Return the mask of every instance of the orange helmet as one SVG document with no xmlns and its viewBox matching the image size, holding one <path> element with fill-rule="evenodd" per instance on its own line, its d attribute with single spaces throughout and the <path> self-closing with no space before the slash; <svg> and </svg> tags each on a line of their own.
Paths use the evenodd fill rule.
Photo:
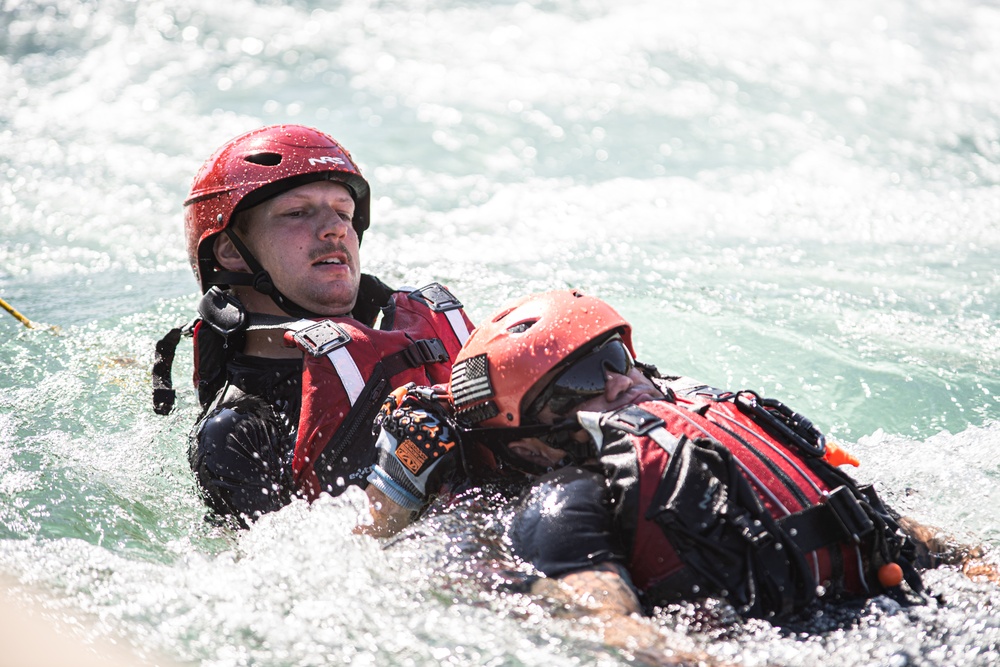
<svg viewBox="0 0 1000 667">
<path fill-rule="evenodd" d="M 545 376 L 582 348 L 612 332 L 619 332 L 625 345 L 634 358 L 630 324 L 606 302 L 574 290 L 560 290 L 524 297 L 509 304 L 476 328 L 456 357 L 451 376 L 451 393 L 458 420 L 469 426 L 488 428 L 525 426 L 522 410 L 527 408 L 525 398 Z"/>
<path fill-rule="evenodd" d="M 353 222 L 359 241 L 369 225 L 370 205 L 369 185 L 347 151 L 330 136 L 317 130 L 299 125 L 276 125 L 256 129 L 232 139 L 214 153 L 200 168 L 185 203 L 185 227 L 189 259 L 202 291 L 206 292 L 211 285 L 226 282 L 226 278 L 215 274 L 216 264 L 213 251 L 214 237 L 230 226 L 235 211 L 244 210 L 295 187 L 317 180 L 332 180 L 343 184 L 350 190 L 356 206 Z M 253 267 L 256 263 L 255 258 L 243 256 Z"/>
</svg>

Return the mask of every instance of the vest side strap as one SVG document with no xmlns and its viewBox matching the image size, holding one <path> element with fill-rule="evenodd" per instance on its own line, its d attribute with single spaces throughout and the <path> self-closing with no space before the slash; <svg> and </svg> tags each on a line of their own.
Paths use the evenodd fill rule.
<svg viewBox="0 0 1000 667">
<path fill-rule="evenodd" d="M 406 348 L 383 358 L 382 362 L 388 376 L 393 376 L 408 369 L 421 367 L 429 364 L 445 362 L 449 359 L 446 348 L 440 339 L 422 339 L 415 341 Z"/>
</svg>

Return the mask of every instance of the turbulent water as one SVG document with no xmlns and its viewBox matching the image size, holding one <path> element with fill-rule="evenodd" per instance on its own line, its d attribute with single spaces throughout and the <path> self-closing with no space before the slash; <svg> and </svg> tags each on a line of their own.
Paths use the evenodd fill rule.
<svg viewBox="0 0 1000 667">
<path fill-rule="evenodd" d="M 998 551 L 1000 489 L 1000 8 L 995 1 L 803 2 L 747 5 L 714 1 L 560 0 L 524 2 L 390 1 L 0 0 L 0 296 L 39 325 L 31 331 L 0 312 L 0 570 L 14 599 L 32 600 L 84 638 L 118 638 L 140 653 L 199 665 L 616 665 L 628 659 L 500 585 L 506 563 L 487 515 L 459 503 L 389 544 L 350 534 L 364 504 L 357 494 L 287 507 L 243 533 L 208 523 L 186 463 L 186 434 L 198 411 L 185 382 L 175 414 L 157 418 L 149 403 L 152 348 L 162 332 L 192 317 L 198 296 L 183 248 L 181 201 L 200 162 L 224 140 L 265 123 L 299 122 L 330 132 L 349 148 L 373 185 L 373 223 L 362 248 L 363 267 L 391 284 L 447 283 L 477 320 L 509 297 L 556 287 L 574 286 L 609 300 L 634 322 L 640 356 L 666 370 L 785 399 L 862 458 L 859 474 L 907 513 Z M 724 606 L 668 609 L 655 620 L 686 645 L 750 665 L 988 665 L 1000 663 L 1000 590 L 945 569 L 928 574 L 929 603 L 907 608 L 880 597 L 858 608 L 830 607 L 788 626 L 736 621 Z M 181 345 L 177 375 L 190 369 L 191 347 Z"/>
</svg>

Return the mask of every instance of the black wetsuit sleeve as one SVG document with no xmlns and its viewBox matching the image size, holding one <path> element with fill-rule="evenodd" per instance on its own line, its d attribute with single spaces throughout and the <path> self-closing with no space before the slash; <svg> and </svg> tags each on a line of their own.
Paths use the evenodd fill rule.
<svg viewBox="0 0 1000 667">
<path fill-rule="evenodd" d="M 193 435 L 189 455 L 190 463 L 208 505 L 220 515 L 234 515 L 244 523 L 265 513 L 279 509 L 290 502 L 293 485 L 289 475 L 291 449 L 276 417 L 266 404 L 252 400 L 214 410 L 197 426 Z"/>
<path fill-rule="evenodd" d="M 612 516 L 606 504 L 607 492 L 604 478 L 600 473 L 575 467 L 566 467 L 541 477 L 521 496 L 510 534 L 513 549 L 516 555 L 549 577 L 557 577 L 573 571 L 589 568 L 604 562 L 624 562 L 623 552 L 615 536 Z"/>
</svg>

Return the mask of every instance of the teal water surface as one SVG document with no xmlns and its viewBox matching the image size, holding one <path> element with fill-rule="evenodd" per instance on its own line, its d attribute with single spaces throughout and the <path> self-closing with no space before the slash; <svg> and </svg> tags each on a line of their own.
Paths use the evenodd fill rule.
<svg viewBox="0 0 1000 667">
<path fill-rule="evenodd" d="M 186 436 L 198 413 L 188 379 L 192 350 L 182 344 L 174 370 L 181 388 L 178 409 L 166 419 L 151 412 L 149 369 L 158 337 L 193 316 L 197 293 L 184 250 L 181 202 L 202 159 L 229 137 L 265 123 L 299 122 L 330 132 L 349 148 L 373 186 L 373 223 L 361 250 L 364 269 L 397 286 L 441 280 L 479 320 L 508 298 L 555 287 L 577 287 L 608 300 L 633 322 L 639 355 L 662 369 L 782 398 L 862 458 L 858 478 L 874 481 L 900 510 L 995 550 L 1000 548 L 1000 371 L 1000 8 L 990 2 L 797 3 L 785 8 L 682 1 L 493 2 L 353 0 L 337 2 L 238 0 L 211 7 L 191 1 L 95 0 L 88 2 L 7 2 L 0 10 L 0 295 L 41 326 L 29 331 L 5 315 L 0 320 L 0 571 L 18 584 L 12 595 L 34 599 L 85 637 L 123 637 L 133 649 L 199 665 L 614 665 L 628 662 L 520 597 L 494 589 L 493 573 L 509 566 L 488 518 L 459 503 L 388 545 L 350 534 L 364 506 L 359 494 L 288 507 L 243 533 L 207 522 L 186 462 Z M 753 665 L 990 665 L 999 662 L 998 589 L 943 569 L 927 576 L 935 598 L 911 609 L 879 597 L 858 610 L 835 609 L 798 629 L 735 621 L 723 608 L 666 610 L 655 622 L 715 655 Z"/>
</svg>

